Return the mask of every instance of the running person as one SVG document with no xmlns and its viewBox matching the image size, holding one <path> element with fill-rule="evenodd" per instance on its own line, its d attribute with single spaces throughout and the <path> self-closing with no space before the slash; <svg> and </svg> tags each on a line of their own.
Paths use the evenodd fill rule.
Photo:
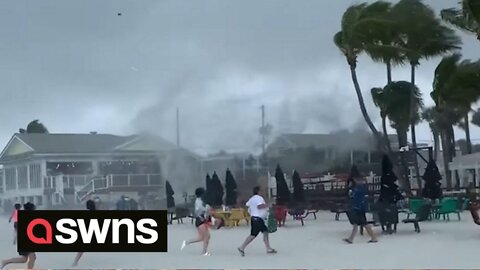
<svg viewBox="0 0 480 270">
<path fill-rule="evenodd" d="M 19 252 L 17 253 L 21 256 L 17 257 L 14 257 L 6 260 L 2 260 L 1 262 L 0 269 L 3 269 L 6 265 L 11 264 L 15 264 L 28 262 L 27 267 L 29 269 L 33 269 L 36 260 L 36 256 L 35 252 Z M 31 211 L 35 210 L 35 205 L 32 203 L 28 202 L 24 205 L 23 209 L 27 211 Z"/>
<path fill-rule="evenodd" d="M 96 206 L 94 201 L 92 200 L 88 200 L 86 203 L 86 209 L 92 211 L 96 210 Z M 78 252 L 76 256 L 72 265 L 72 267 L 76 267 L 78 264 L 78 263 L 84 252 Z"/>
<path fill-rule="evenodd" d="M 208 204 L 206 204 L 202 198 L 206 191 L 202 188 L 197 188 L 195 192 L 196 197 L 195 204 L 194 214 L 195 218 L 195 226 L 198 232 L 198 238 L 193 240 L 187 241 L 183 241 L 181 248 L 182 251 L 186 246 L 194 243 L 203 242 L 203 256 L 208 256 L 212 255 L 208 252 L 208 248 L 210 237 L 209 227 L 211 226 L 210 216 L 211 208 Z M 217 229 L 220 229 L 224 223 L 221 219 L 218 225 L 217 224 Z M 212 219 L 214 226 L 215 224 L 215 219 Z"/>
<path fill-rule="evenodd" d="M 277 251 L 270 246 L 268 229 L 265 223 L 266 218 L 268 213 L 268 206 L 265 201 L 263 197 L 259 195 L 260 191 L 260 186 L 253 187 L 253 196 L 247 201 L 246 205 L 251 216 L 251 230 L 250 234 L 246 239 L 242 245 L 238 250 L 242 256 L 245 256 L 245 248 L 257 237 L 260 232 L 262 232 L 265 245 L 268 254 L 278 253 Z"/>
<path fill-rule="evenodd" d="M 351 208 L 349 212 L 350 217 L 353 228 L 351 234 L 348 238 L 342 239 L 347 243 L 352 244 L 355 237 L 358 231 L 358 227 L 361 226 L 365 227 L 366 230 L 371 239 L 368 243 L 374 243 L 378 242 L 377 238 L 372 229 L 372 225 L 367 223 L 366 214 L 368 206 L 367 198 L 368 194 L 368 190 L 365 184 L 365 180 L 361 177 L 356 177 L 355 184 L 349 193 L 351 200 Z"/>
<path fill-rule="evenodd" d="M 17 226 L 18 216 L 18 212 L 21 208 L 21 204 L 17 203 L 14 206 L 15 209 L 14 210 L 12 213 L 12 214 L 9 219 L 9 224 L 13 218 L 14 224 L 14 229 L 15 233 L 13 241 L 14 246 L 15 245 L 17 240 Z"/>
</svg>

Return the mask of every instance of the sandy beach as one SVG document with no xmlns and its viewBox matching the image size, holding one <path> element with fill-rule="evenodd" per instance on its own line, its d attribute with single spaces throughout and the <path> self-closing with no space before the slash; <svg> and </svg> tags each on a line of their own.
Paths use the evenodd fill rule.
<svg viewBox="0 0 480 270">
<path fill-rule="evenodd" d="M 302 228 L 299 221 L 288 220 L 286 225 L 270 236 L 272 245 L 280 253 L 273 255 L 267 255 L 261 238 L 257 239 L 247 248 L 245 257 L 241 257 L 236 249 L 250 232 L 246 224 L 236 228 L 227 228 L 212 232 L 210 252 L 212 257 L 201 257 L 201 246 L 197 244 L 185 247 L 184 251 L 179 251 L 182 240 L 195 237 L 195 229 L 186 218 L 183 224 L 174 224 L 168 227 L 169 249 L 168 253 L 86 253 L 78 266 L 83 269 L 104 268 L 171 268 L 198 268 L 211 269 L 226 268 L 230 269 L 267 268 L 356 268 L 371 269 L 388 268 L 392 269 L 409 268 L 475 268 L 479 266 L 478 251 L 480 240 L 480 227 L 474 224 L 468 211 L 462 214 L 462 220 L 458 221 L 455 215 L 451 215 L 451 221 L 433 221 L 421 223 L 422 233 L 415 233 L 411 224 L 400 224 L 396 235 L 380 235 L 378 244 L 367 243 L 368 236 L 358 236 L 353 245 L 349 245 L 340 240 L 350 234 L 351 226 L 343 215 L 340 221 L 334 221 L 334 214 L 327 212 L 319 212 L 316 221 L 309 217 Z M 49 268 L 62 269 L 70 268 L 75 253 L 37 253 L 37 261 L 36 268 Z M 3 226 L 0 248 L 2 258 L 17 256 L 16 248 L 12 243 L 12 225 L 3 217 L 0 221 Z M 23 265 L 9 265 L 5 269 L 20 269 Z M 380 227 L 374 227 L 377 233 L 381 232 Z"/>
</svg>

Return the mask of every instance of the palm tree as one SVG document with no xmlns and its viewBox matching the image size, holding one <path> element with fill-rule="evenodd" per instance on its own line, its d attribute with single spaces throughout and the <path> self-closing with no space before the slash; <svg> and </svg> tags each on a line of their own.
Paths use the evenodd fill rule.
<svg viewBox="0 0 480 270">
<path fill-rule="evenodd" d="M 419 110 L 423 105 L 423 103 L 419 89 L 415 85 L 412 86 L 410 82 L 402 81 L 397 81 L 386 85 L 383 89 L 377 88 L 372 89 L 372 94 L 375 104 L 379 104 L 384 116 L 389 118 L 392 128 L 396 129 L 398 140 L 400 145 L 407 145 L 407 134 L 411 121 L 418 122 L 420 119 Z M 402 158 L 402 164 L 405 174 L 403 186 L 409 190 L 410 186 L 408 175 L 408 167 L 406 161 Z M 411 103 L 411 92 L 413 88 L 414 103 Z M 413 119 L 411 119 L 410 111 L 416 112 Z M 418 183 L 421 187 L 421 182 Z"/>
<path fill-rule="evenodd" d="M 439 136 L 440 138 L 440 127 L 438 121 L 438 114 L 435 108 L 436 107 L 431 107 L 424 109 L 422 113 L 422 119 L 426 121 L 428 123 L 433 136 L 434 143 L 433 156 L 434 161 L 437 161 L 439 147 L 440 145 Z"/>
<path fill-rule="evenodd" d="M 368 34 L 368 43 L 365 44 L 365 51 L 374 62 L 379 62 L 385 64 L 387 73 L 387 84 L 392 83 L 392 67 L 398 65 L 403 65 L 406 59 L 402 49 L 398 44 L 399 44 L 401 36 L 400 37 L 401 32 L 397 21 L 392 18 L 392 5 L 389 3 L 380 1 L 377 5 L 383 5 L 384 13 L 380 15 L 381 20 L 377 23 L 372 25 Z"/>
<path fill-rule="evenodd" d="M 392 66 L 401 65 L 405 63 L 405 58 L 400 47 L 397 45 L 400 33 L 397 26 L 396 21 L 391 19 L 391 3 L 383 3 L 387 7 L 382 17 L 382 23 L 374 24 L 378 28 L 373 29 L 370 33 L 369 41 L 366 45 L 365 51 L 374 62 L 379 62 L 385 64 L 387 73 L 387 85 L 392 82 Z M 386 125 L 386 114 L 382 105 L 381 96 L 382 88 L 373 88 L 371 91 L 372 97 L 376 106 L 380 108 L 380 114 L 382 121 L 382 126 L 385 142 L 390 156 L 394 155 L 393 154 L 388 136 Z"/>
<path fill-rule="evenodd" d="M 387 148 L 389 152 L 392 152 L 392 150 L 390 142 L 388 135 L 387 126 L 387 101 L 383 91 L 383 88 L 372 88 L 371 91 L 371 95 L 374 103 L 376 107 L 380 108 L 380 114 L 382 122 L 382 128 L 384 136 L 384 140 Z"/>
<path fill-rule="evenodd" d="M 478 127 L 480 127 L 480 108 L 478 109 L 473 113 L 471 123 L 477 126 Z"/>
<path fill-rule="evenodd" d="M 372 29 L 378 28 L 384 24 L 384 14 L 389 8 L 389 4 L 385 2 L 379 1 L 369 5 L 365 3 L 350 6 L 344 13 L 342 17 L 341 30 L 334 35 L 334 43 L 344 55 L 350 68 L 350 72 L 361 111 L 362 114 L 367 124 L 377 140 L 382 149 L 385 147 L 381 136 L 372 121 L 367 111 L 360 86 L 358 80 L 356 72 L 357 64 L 357 59 L 360 54 L 366 50 L 367 46 L 371 41 Z"/>
<path fill-rule="evenodd" d="M 415 86 L 415 69 L 419 66 L 422 59 L 427 59 L 445 54 L 453 50 L 460 49 L 461 41 L 453 30 L 441 24 L 440 20 L 436 18 L 433 9 L 426 5 L 420 0 L 401 0 L 392 7 L 392 17 L 397 21 L 397 25 L 401 31 L 399 44 L 411 67 L 411 84 Z M 411 121 L 411 136 L 413 148 L 416 148 L 416 141 L 415 122 Z M 416 179 L 420 179 L 420 175 L 417 156 L 414 156 L 415 168 Z M 411 99 L 412 104 L 415 98 L 412 94 Z M 414 116 L 414 110 L 409 113 Z"/>
<path fill-rule="evenodd" d="M 451 177 L 448 168 L 448 162 L 451 162 L 455 154 L 455 136 L 453 130 L 453 126 L 458 124 L 463 120 L 464 128 L 466 132 L 467 152 L 471 153 L 471 143 L 469 131 L 469 119 L 468 115 L 471 110 L 471 104 L 475 103 L 480 96 L 480 89 L 477 88 L 480 84 L 480 61 L 472 62 L 467 60 L 461 61 L 461 54 L 454 54 L 443 58 L 435 70 L 433 89 L 431 96 L 436 105 L 436 109 L 441 117 L 440 125 L 445 164 L 445 171 L 447 178 L 447 186 L 451 188 Z M 457 184 L 459 180 L 456 176 Z"/>
<path fill-rule="evenodd" d="M 33 120 L 28 124 L 26 129 L 19 129 L 19 133 L 49 133 L 48 129 L 38 120 Z"/>
<path fill-rule="evenodd" d="M 472 153 L 472 146 L 470 137 L 469 120 L 469 114 L 471 111 L 471 105 L 477 101 L 480 97 L 480 61 L 474 62 L 467 60 L 461 61 L 461 55 L 457 53 L 442 59 L 436 70 L 434 82 L 434 91 L 431 93 L 434 100 L 438 105 L 440 109 L 445 107 L 456 108 L 458 112 L 462 113 L 464 120 L 457 123 L 460 127 L 464 129 L 466 133 L 467 153 Z"/>
<path fill-rule="evenodd" d="M 443 9 L 440 14 L 442 19 L 447 22 L 464 31 L 472 33 L 476 35 L 478 40 L 480 41 L 480 2 L 477 0 L 463 0 L 459 2 L 460 6 L 459 8 L 455 8 Z"/>
</svg>

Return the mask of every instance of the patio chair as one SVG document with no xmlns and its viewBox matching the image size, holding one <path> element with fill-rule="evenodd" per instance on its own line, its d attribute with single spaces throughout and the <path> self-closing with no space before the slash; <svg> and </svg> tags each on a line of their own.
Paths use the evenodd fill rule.
<svg viewBox="0 0 480 270">
<path fill-rule="evenodd" d="M 285 225 L 286 218 L 288 210 L 288 209 L 284 206 L 277 205 L 273 207 L 275 218 L 277 222 L 277 226 L 280 227 Z"/>
<path fill-rule="evenodd" d="M 226 225 L 230 227 L 231 226 L 238 226 L 240 222 L 240 221 L 245 220 L 248 225 L 248 219 L 245 213 L 244 209 L 240 208 L 233 208 L 232 210 L 231 208 L 231 213 L 227 221 L 226 220 Z"/>
<path fill-rule="evenodd" d="M 409 204 L 409 208 L 407 214 L 407 219 L 409 219 L 411 214 L 417 214 L 420 208 L 425 204 L 425 200 L 423 199 L 409 199 L 408 206 Z"/>
<path fill-rule="evenodd" d="M 308 213 L 305 209 L 301 208 L 294 208 L 288 210 L 288 214 L 293 217 L 294 220 L 299 220 L 301 223 L 303 227 L 304 225 L 304 219 L 308 214 Z"/>
<path fill-rule="evenodd" d="M 342 213 L 347 214 L 347 207 L 343 204 L 337 204 L 329 210 L 331 211 L 329 212 L 335 213 L 335 221 L 339 221 L 339 218 Z"/>
<path fill-rule="evenodd" d="M 174 215 L 172 219 L 171 217 L 171 221 L 175 220 L 177 220 L 177 223 L 180 224 L 180 223 L 183 224 L 183 218 L 191 217 L 190 216 L 190 211 L 188 208 L 180 207 L 176 207 L 174 211 Z M 171 222 L 169 223 L 172 224 Z"/>
<path fill-rule="evenodd" d="M 414 219 L 410 219 L 408 218 L 402 221 L 406 224 L 411 223 L 413 223 L 414 224 L 415 232 L 420 233 L 420 228 L 419 223 L 425 221 L 429 219 L 431 211 L 432 208 L 430 204 L 426 203 L 422 205 L 418 211 L 415 218 Z"/>
<path fill-rule="evenodd" d="M 441 202 L 439 209 L 436 212 L 436 218 L 439 219 L 441 215 L 445 221 L 445 219 L 449 221 L 450 221 L 449 214 L 453 214 L 456 213 L 458 217 L 458 221 L 459 220 L 461 219 L 460 214 L 460 212 L 458 212 L 458 199 L 456 198 L 443 198 Z"/>
</svg>

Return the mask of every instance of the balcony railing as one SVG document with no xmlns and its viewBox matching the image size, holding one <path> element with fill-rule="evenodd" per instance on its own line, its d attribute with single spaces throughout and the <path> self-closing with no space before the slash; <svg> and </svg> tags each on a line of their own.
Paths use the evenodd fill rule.
<svg viewBox="0 0 480 270">
<path fill-rule="evenodd" d="M 163 182 L 160 174 L 125 174 L 121 175 L 109 175 L 105 177 L 101 177 L 93 178 L 82 187 L 75 191 L 78 203 L 82 201 L 90 195 L 100 190 L 105 190 L 110 188 L 127 187 L 154 187 L 163 186 Z"/>
<path fill-rule="evenodd" d="M 57 177 L 61 177 L 63 182 L 63 188 L 75 188 L 82 187 L 88 183 L 95 176 L 91 175 L 62 175 L 60 176 L 48 176 L 44 178 L 44 186 L 45 188 L 56 189 L 57 182 L 56 181 Z"/>
</svg>

